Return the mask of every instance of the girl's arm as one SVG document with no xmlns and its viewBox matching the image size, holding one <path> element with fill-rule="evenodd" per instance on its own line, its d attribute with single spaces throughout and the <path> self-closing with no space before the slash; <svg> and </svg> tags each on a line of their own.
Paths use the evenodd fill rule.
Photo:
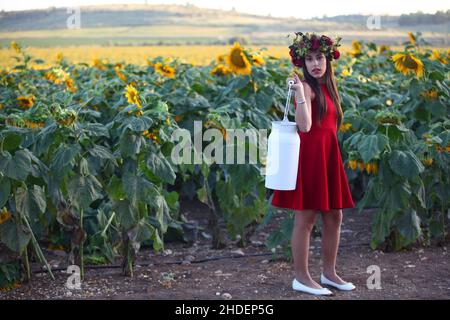
<svg viewBox="0 0 450 320">
<path fill-rule="evenodd" d="M 298 89 L 294 91 L 294 101 L 296 105 L 295 117 L 295 121 L 298 127 L 301 132 L 307 132 L 310 130 L 312 123 L 311 113 L 311 109 L 312 91 L 310 87 L 306 82 L 302 82 L 303 88 Z M 297 104 L 297 100 L 299 102 L 305 101 L 306 102 Z"/>
</svg>

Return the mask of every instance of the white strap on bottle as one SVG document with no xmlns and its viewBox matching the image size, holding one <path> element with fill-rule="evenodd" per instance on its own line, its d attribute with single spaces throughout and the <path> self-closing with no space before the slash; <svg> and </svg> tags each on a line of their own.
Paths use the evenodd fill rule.
<svg viewBox="0 0 450 320">
<path fill-rule="evenodd" d="M 291 96 L 292 92 L 291 87 L 294 83 L 294 81 L 290 80 L 288 83 L 288 94 L 286 103 L 284 113 L 283 122 L 287 122 L 288 120 L 287 116 L 288 116 L 290 100 L 291 100 Z"/>
</svg>

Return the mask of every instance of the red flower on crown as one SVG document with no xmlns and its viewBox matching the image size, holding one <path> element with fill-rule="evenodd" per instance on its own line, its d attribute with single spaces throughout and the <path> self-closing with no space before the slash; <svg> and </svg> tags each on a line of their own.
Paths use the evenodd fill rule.
<svg viewBox="0 0 450 320">
<path fill-rule="evenodd" d="M 338 48 L 340 44 L 341 37 L 337 37 L 334 41 L 330 38 L 328 36 L 322 35 L 320 37 L 314 33 L 308 33 L 304 34 L 301 32 L 296 32 L 293 42 L 289 47 L 290 50 L 289 53 L 293 64 L 298 67 L 302 67 L 301 58 L 306 56 L 309 51 L 319 50 L 324 53 L 326 57 L 330 60 L 336 59 L 335 60 L 339 59 L 340 55 Z"/>
</svg>

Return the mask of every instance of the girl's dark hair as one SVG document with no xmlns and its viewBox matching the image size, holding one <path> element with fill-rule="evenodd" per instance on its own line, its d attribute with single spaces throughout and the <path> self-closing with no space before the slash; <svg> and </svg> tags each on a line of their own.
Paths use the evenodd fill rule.
<svg viewBox="0 0 450 320">
<path fill-rule="evenodd" d="M 327 88 L 331 98 L 333 102 L 336 107 L 337 117 L 337 131 L 342 123 L 343 114 L 342 107 L 341 109 L 340 99 L 335 80 L 333 75 L 333 71 L 330 59 L 326 56 L 326 71 L 324 75 L 325 79 L 325 84 Z M 315 78 L 308 72 L 305 61 L 305 57 L 300 57 L 303 68 L 303 73 L 305 81 L 308 83 L 314 92 L 317 100 L 318 121 L 319 125 L 325 115 L 326 115 L 327 109 L 325 97 L 321 90 L 317 79 Z"/>
</svg>

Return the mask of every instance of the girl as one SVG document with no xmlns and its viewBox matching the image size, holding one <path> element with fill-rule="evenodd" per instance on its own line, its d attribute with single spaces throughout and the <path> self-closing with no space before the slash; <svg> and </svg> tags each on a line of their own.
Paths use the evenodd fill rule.
<svg viewBox="0 0 450 320">
<path fill-rule="evenodd" d="M 308 269 L 308 259 L 310 235 L 319 210 L 323 220 L 322 246 L 323 271 L 321 275 L 321 284 L 331 286 L 340 290 L 355 290 L 354 285 L 341 279 L 336 273 L 336 259 L 340 236 L 340 227 L 342 219 L 342 209 L 354 207 L 342 161 L 336 132 L 342 121 L 342 110 L 330 60 L 339 58 L 339 36 L 334 42 L 328 36 L 297 32 L 293 44 L 289 47 L 293 65 L 303 68 L 304 80 L 300 81 L 297 75 L 288 78 L 287 81 L 295 81 L 291 88 L 294 90 L 295 117 L 301 141 L 296 190 L 289 191 L 274 190 L 272 205 L 294 210 L 295 214 L 294 225 L 291 242 L 295 274 L 292 286 L 294 290 L 310 293 L 316 295 L 332 295 L 331 291 L 323 287 L 312 279 Z"/>
</svg>

